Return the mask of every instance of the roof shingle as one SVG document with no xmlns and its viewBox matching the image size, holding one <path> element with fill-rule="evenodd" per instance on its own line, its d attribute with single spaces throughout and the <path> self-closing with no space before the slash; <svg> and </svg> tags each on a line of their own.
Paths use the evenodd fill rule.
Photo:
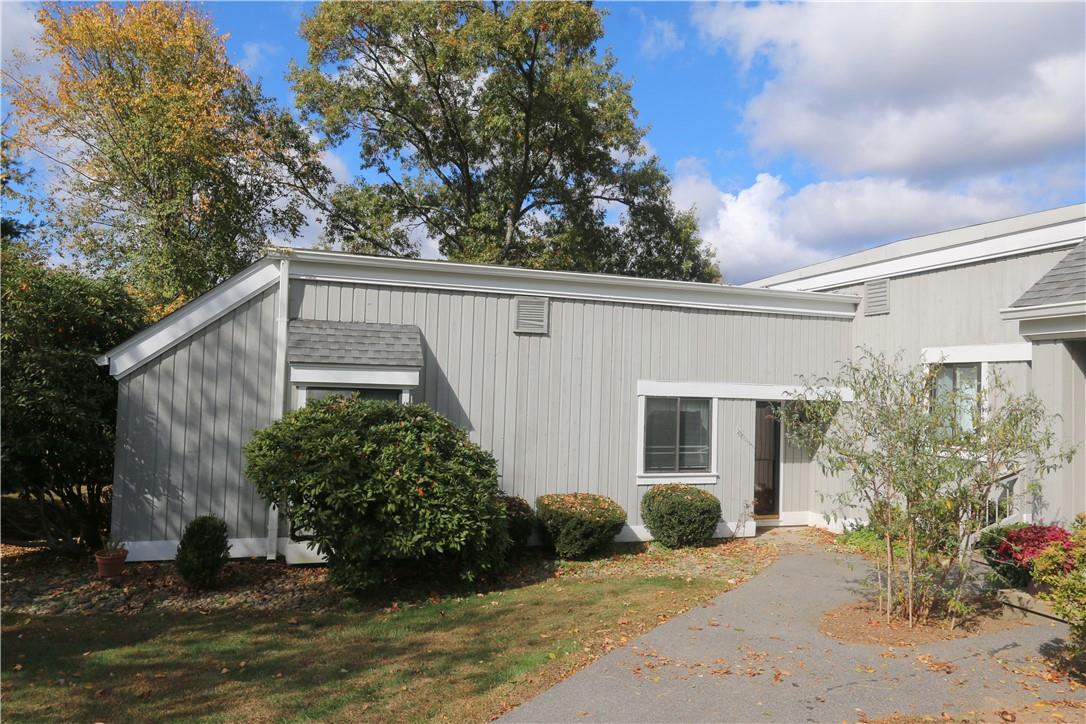
<svg viewBox="0 0 1086 724">
<path fill-rule="evenodd" d="M 1050 270 L 1035 283 L 1017 300 L 1011 306 L 1015 308 L 1028 307 L 1086 300 L 1086 240 L 1076 246 Z"/>
<path fill-rule="evenodd" d="M 288 327 L 288 358 L 291 363 L 342 364 L 366 366 L 396 366 L 423 367 L 423 361 L 421 329 L 413 325 L 382 324 L 295 319 L 290 321 Z"/>
</svg>

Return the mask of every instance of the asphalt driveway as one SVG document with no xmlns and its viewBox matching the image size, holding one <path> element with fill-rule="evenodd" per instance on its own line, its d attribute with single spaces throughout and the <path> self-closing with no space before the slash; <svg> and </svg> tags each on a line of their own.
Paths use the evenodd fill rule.
<svg viewBox="0 0 1086 724">
<path fill-rule="evenodd" d="M 823 612 L 858 598 L 871 569 L 861 558 L 835 553 L 821 546 L 795 547 L 763 573 L 737 589 L 664 624 L 624 648 L 618 649 L 506 715 L 503 722 L 599 721 L 624 722 L 781 721 L 836 721 L 901 714 L 983 711 L 1046 700 L 1084 699 L 1086 692 L 1013 671 L 1035 669 L 1041 646 L 1067 635 L 1067 627 L 1057 624 L 1027 626 L 990 634 L 921 646 L 893 648 L 839 642 L 818 632 Z"/>
</svg>

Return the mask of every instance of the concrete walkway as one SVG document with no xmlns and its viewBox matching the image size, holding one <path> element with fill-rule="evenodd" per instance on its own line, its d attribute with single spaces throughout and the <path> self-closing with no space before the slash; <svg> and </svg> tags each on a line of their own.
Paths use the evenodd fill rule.
<svg viewBox="0 0 1086 724">
<path fill-rule="evenodd" d="M 822 613 L 859 597 L 870 569 L 862 559 L 833 553 L 825 548 L 787 546 L 781 559 L 757 577 L 733 591 L 664 624 L 624 648 L 616 650 L 503 717 L 508 722 L 538 721 L 686 722 L 839 721 L 899 714 L 987 712 L 1044 699 L 1084 699 L 1084 691 L 1070 692 L 1067 685 L 1013 673 L 1011 669 L 1035 670 L 1037 663 L 1028 661 L 1045 643 L 1068 635 L 1066 627 L 1058 624 L 1029 626 L 975 637 L 911 647 L 846 644 L 818 632 Z M 935 669 L 949 661 L 951 672 Z"/>
</svg>

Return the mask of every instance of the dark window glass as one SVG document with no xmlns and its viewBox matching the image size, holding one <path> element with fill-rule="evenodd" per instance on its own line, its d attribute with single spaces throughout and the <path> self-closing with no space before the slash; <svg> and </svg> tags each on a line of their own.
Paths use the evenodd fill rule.
<svg viewBox="0 0 1086 724">
<path fill-rule="evenodd" d="M 711 458 L 711 407 L 709 399 L 666 398 L 650 397 L 646 399 L 644 467 L 646 472 L 704 472 L 710 470 Z"/>
<path fill-rule="evenodd" d="M 401 391 L 397 389 L 377 388 L 323 388 L 309 387 L 306 391 L 306 398 L 307 402 L 331 396 L 348 396 L 356 393 L 365 399 L 399 402 Z"/>
</svg>

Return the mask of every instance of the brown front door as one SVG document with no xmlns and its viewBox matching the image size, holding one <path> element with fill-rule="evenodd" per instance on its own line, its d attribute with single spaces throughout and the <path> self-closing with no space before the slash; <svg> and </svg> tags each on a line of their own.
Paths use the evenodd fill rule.
<svg viewBox="0 0 1086 724">
<path fill-rule="evenodd" d="M 756 402 L 754 502 L 753 511 L 756 518 L 779 518 L 780 422 L 773 416 L 771 404 L 767 402 Z"/>
</svg>

